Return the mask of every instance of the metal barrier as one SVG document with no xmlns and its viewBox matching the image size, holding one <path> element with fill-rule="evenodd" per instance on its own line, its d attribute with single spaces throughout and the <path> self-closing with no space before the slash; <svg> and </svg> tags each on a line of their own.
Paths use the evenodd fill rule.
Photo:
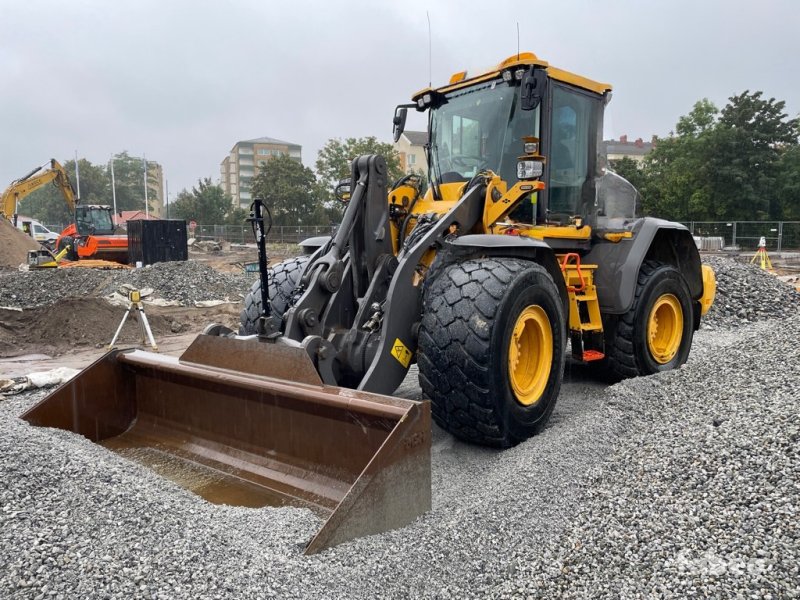
<svg viewBox="0 0 800 600">
<path fill-rule="evenodd" d="M 694 222 L 683 222 L 690 230 L 695 237 L 724 237 L 726 248 L 738 248 L 744 250 L 756 250 L 760 240 L 763 236 L 767 243 L 767 249 L 779 252 L 785 250 L 800 250 L 800 221 L 741 221 L 719 222 Z"/>
<path fill-rule="evenodd" d="M 189 236 L 199 240 L 205 240 L 226 241 L 232 243 L 254 243 L 253 231 L 249 225 L 236 226 L 226 225 L 198 225 Z M 268 238 L 271 243 L 297 244 L 306 239 L 312 237 L 330 235 L 335 226 L 327 225 L 317 226 L 273 226 Z"/>
<path fill-rule="evenodd" d="M 761 236 L 765 237 L 769 251 L 800 250 L 800 221 L 693 221 L 682 223 L 689 228 L 693 236 L 702 237 L 723 237 L 725 248 L 738 248 L 744 250 L 756 250 Z M 250 243 L 255 241 L 249 225 L 198 225 L 192 233 L 190 229 L 189 236 L 199 240 L 208 240 L 227 241 L 233 243 Z M 296 244 L 309 237 L 329 235 L 334 231 L 336 225 L 312 225 L 310 226 L 273 226 L 269 236 L 270 242 Z M 51 231 L 60 232 L 67 225 L 46 225 Z"/>
</svg>

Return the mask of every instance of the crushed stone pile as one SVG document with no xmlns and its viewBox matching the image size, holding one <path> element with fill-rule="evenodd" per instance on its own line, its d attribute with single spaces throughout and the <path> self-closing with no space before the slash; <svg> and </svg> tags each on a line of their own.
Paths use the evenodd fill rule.
<svg viewBox="0 0 800 600">
<path fill-rule="evenodd" d="M 139 269 L 113 271 L 94 269 L 57 269 L 20 273 L 9 273 L 0 275 L 0 307 L 28 308 L 52 304 L 63 298 L 80 297 L 104 297 L 120 290 L 124 283 L 139 289 L 150 288 L 154 290 L 153 297 L 175 302 L 185 306 L 192 306 L 198 301 L 221 300 L 240 302 L 254 281 L 254 276 L 241 274 L 221 273 L 206 265 L 191 261 L 159 263 Z"/>
<path fill-rule="evenodd" d="M 170 301 L 175 301 L 185 306 L 190 306 L 199 301 L 218 300 L 228 300 L 232 302 L 239 302 L 249 290 L 255 278 L 253 275 L 222 273 L 207 265 L 191 261 L 158 263 L 144 268 L 131 270 L 117 274 L 104 288 L 104 294 L 110 294 L 118 290 L 122 284 L 128 284 L 140 289 L 151 288 L 155 291 L 154 296 Z"/>
<path fill-rule="evenodd" d="M 771 598 L 800 598 L 800 348 L 797 343 L 800 316 L 785 320 L 753 324 L 745 330 L 702 332 L 704 346 L 695 345 L 690 363 L 679 370 L 627 381 L 611 388 L 604 403 L 626 423 L 625 431 L 608 461 L 584 480 L 585 495 L 557 545 L 550 545 L 512 564 L 513 577 L 499 584 L 488 596 L 502 598 L 652 598 L 656 597 Z"/>
<path fill-rule="evenodd" d="M 28 235 L 13 226 L 11 222 L 0 216 L 0 269 L 16 269 L 21 265 L 27 263 L 27 259 L 28 251 L 38 249 L 39 245 L 35 240 Z"/>
<path fill-rule="evenodd" d="M 717 280 L 717 291 L 714 303 L 709 311 L 702 319 L 702 328 L 735 328 L 749 323 L 772 318 L 781 318 L 793 315 L 800 311 L 800 295 L 794 287 L 755 265 L 739 262 L 730 257 L 718 256 L 704 256 L 702 261 L 714 269 Z"/>
</svg>

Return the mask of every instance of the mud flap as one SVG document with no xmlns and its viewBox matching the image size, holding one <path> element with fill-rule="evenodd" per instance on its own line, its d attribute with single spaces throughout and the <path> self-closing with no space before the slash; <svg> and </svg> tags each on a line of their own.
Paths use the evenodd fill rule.
<svg viewBox="0 0 800 600">
<path fill-rule="evenodd" d="M 200 335 L 179 359 L 141 351 L 115 351 L 107 354 L 21 416 L 33 425 L 70 430 L 144 464 L 212 502 L 242 506 L 289 505 L 309 508 L 327 520 L 304 551 L 310 555 L 350 539 L 403 527 L 431 508 L 430 404 L 320 384 L 314 365 L 304 350 L 266 343 Z"/>
</svg>

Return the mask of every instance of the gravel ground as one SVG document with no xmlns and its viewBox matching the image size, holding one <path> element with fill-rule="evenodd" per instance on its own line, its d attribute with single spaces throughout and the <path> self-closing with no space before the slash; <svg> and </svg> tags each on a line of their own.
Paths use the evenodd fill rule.
<svg viewBox="0 0 800 600">
<path fill-rule="evenodd" d="M 747 324 L 724 312 L 714 328 L 698 331 L 688 365 L 677 371 L 629 381 L 607 388 L 588 379 L 580 366 L 571 364 L 552 422 L 541 434 L 512 449 L 500 452 L 459 443 L 436 428 L 433 447 L 433 510 L 404 529 L 346 543 L 314 557 L 302 557 L 302 548 L 320 524 L 308 511 L 293 509 L 250 509 L 213 506 L 142 467 L 70 433 L 30 427 L 16 417 L 42 395 L 30 394 L 0 401 L 0 565 L 0 597 L 293 598 L 677 597 L 800 597 L 800 422 L 797 405 L 800 394 L 799 316 Z M 401 391 L 412 398 L 420 394 L 412 374 Z"/>
<path fill-rule="evenodd" d="M 209 300 L 227 300 L 240 302 L 254 281 L 254 275 L 222 273 L 206 265 L 191 261 L 160 263 L 140 269 L 121 270 L 77 269 L 56 269 L 39 272 L 13 272 L 0 275 L 0 306 L 26 308 L 52 304 L 65 297 L 105 296 L 117 291 L 125 283 L 140 289 L 153 288 L 155 292 L 153 297 L 177 302 L 184 306 L 192 306 L 195 302 Z"/>
<path fill-rule="evenodd" d="M 749 323 L 777 317 L 778 318 L 797 312 L 800 305 L 800 295 L 793 286 L 781 281 L 774 276 L 756 266 L 736 261 L 730 257 L 720 256 L 704 256 L 702 261 L 714 269 L 717 280 L 717 294 L 713 305 L 702 321 L 702 328 L 735 328 Z"/>
</svg>

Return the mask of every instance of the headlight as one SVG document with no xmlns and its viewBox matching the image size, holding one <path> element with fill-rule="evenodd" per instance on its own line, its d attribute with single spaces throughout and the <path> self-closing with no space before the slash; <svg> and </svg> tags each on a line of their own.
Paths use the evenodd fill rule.
<svg viewBox="0 0 800 600">
<path fill-rule="evenodd" d="M 430 93 L 426 93 L 423 97 L 423 101 L 425 105 L 430 105 L 432 101 L 432 96 Z"/>
<path fill-rule="evenodd" d="M 424 101 L 422 97 L 419 97 L 417 101 L 417 105 L 420 109 L 424 108 Z"/>
<path fill-rule="evenodd" d="M 505 82 L 509 82 L 511 81 L 513 77 L 513 72 L 512 74 L 511 70 L 507 70 L 502 72 L 502 77 Z"/>
<path fill-rule="evenodd" d="M 536 142 L 525 142 L 524 145 L 524 153 L 527 154 L 536 154 L 538 150 L 538 143 Z"/>
<path fill-rule="evenodd" d="M 539 161 L 529 160 L 523 160 L 518 162 L 517 167 L 517 179 L 522 180 L 533 179 L 541 177 L 543 173 L 543 163 Z"/>
</svg>

